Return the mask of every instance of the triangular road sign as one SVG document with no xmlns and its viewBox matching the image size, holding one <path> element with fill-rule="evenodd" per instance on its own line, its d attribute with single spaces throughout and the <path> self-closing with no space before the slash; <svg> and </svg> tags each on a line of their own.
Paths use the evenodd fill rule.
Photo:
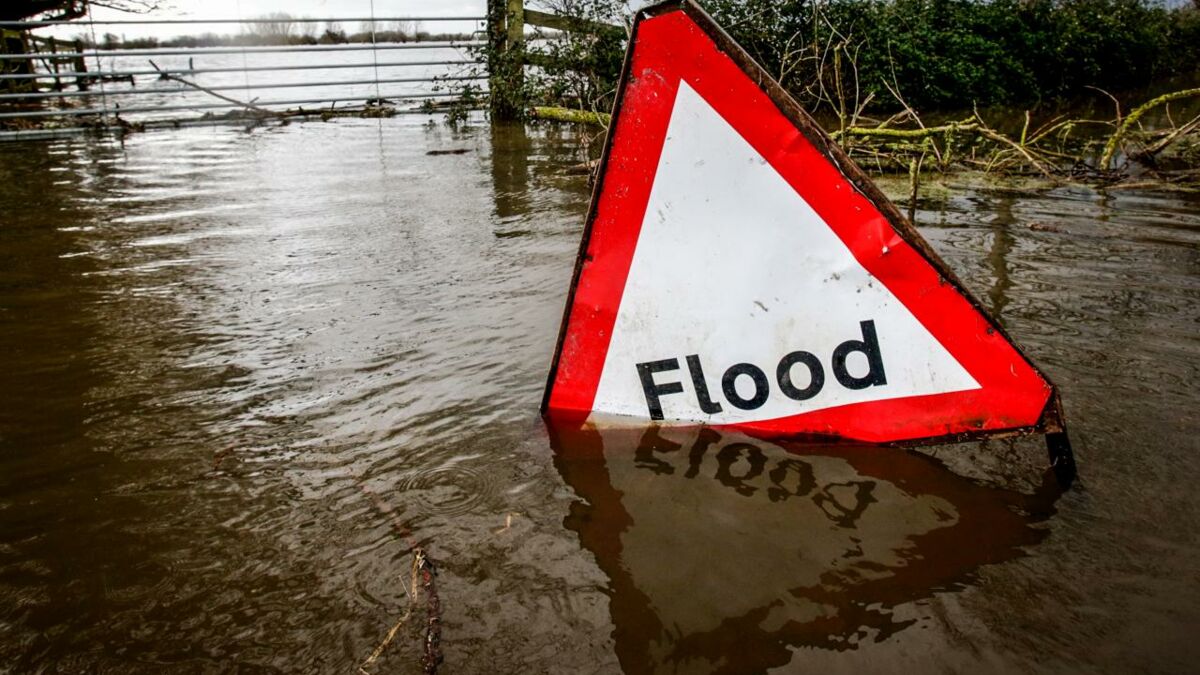
<svg viewBox="0 0 1200 675">
<path fill-rule="evenodd" d="M 680 423 L 727 425 L 764 435 L 833 437 L 878 443 L 938 440 L 1037 432 L 1064 434 L 1054 385 L 1032 365 L 899 212 L 781 88 L 694 3 L 674 1 L 643 10 L 637 18 L 543 405 L 544 412 L 584 419 L 612 415 Z"/>
</svg>

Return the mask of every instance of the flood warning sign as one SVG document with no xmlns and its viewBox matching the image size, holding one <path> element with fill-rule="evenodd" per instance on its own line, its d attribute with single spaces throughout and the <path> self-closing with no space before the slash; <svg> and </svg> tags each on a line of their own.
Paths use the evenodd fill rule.
<svg viewBox="0 0 1200 675">
<path fill-rule="evenodd" d="M 912 227 L 778 85 L 691 2 L 663 4 L 639 14 L 543 405 L 544 412 L 596 419 L 604 416 L 732 426 L 780 435 L 818 435 L 881 442 L 1044 427 L 1044 413 L 1055 400 L 1052 387 L 963 288 Z"/>
</svg>

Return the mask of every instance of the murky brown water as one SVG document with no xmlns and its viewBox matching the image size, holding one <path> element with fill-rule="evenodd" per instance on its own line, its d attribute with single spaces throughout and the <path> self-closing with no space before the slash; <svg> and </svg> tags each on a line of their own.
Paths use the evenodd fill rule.
<svg viewBox="0 0 1200 675">
<path fill-rule="evenodd" d="M 966 186 L 923 204 L 922 231 L 1062 387 L 1081 470 L 1080 484 L 1061 498 L 1042 485 L 1043 449 L 1037 442 L 974 444 L 916 452 L 781 445 L 711 432 L 583 434 L 545 427 L 536 413 L 588 198 L 582 177 L 563 175 L 578 142 L 566 132 L 447 128 L 408 118 L 315 123 L 249 133 L 217 127 L 144 134 L 117 141 L 79 140 L 0 146 L 0 672 L 354 672 L 410 605 L 405 589 L 415 543 L 438 563 L 445 673 L 960 672 L 1188 672 L 1200 655 L 1200 515 L 1194 478 L 1200 474 L 1200 199 L 1144 192 L 1101 194 L 1073 187 L 1033 194 Z M 405 624 L 369 672 L 419 672 L 424 624 L 420 615 Z"/>
</svg>

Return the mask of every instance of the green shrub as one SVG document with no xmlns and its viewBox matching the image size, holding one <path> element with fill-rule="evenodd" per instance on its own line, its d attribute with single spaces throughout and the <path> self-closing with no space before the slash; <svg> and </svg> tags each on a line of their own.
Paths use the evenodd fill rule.
<svg viewBox="0 0 1200 675">
<path fill-rule="evenodd" d="M 1137 87 L 1167 76 L 1196 73 L 1200 51 L 1200 12 L 1192 8 L 1169 10 L 1142 0 L 827 0 L 815 3 L 808 0 L 710 0 L 706 6 L 738 41 L 806 103 L 833 102 L 829 92 L 839 66 L 842 82 L 854 81 L 856 68 L 860 98 L 872 94 L 878 107 L 896 107 L 889 85 L 917 109 L 939 109 L 999 104 L 1024 104 L 1079 95 L 1087 85 L 1117 91 Z M 836 62 L 831 55 L 840 48 L 842 58 Z"/>
</svg>

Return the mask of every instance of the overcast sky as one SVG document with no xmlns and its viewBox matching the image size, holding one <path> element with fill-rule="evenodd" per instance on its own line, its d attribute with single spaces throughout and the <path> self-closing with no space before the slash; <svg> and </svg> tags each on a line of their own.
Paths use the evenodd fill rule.
<svg viewBox="0 0 1200 675">
<path fill-rule="evenodd" d="M 275 12 L 285 12 L 294 16 L 352 18 L 366 18 L 372 16 L 372 1 L 368 0 L 170 0 L 164 4 L 167 8 L 148 15 L 136 15 L 100 8 L 93 8 L 93 16 L 96 20 L 149 18 L 160 19 L 229 19 L 252 18 Z M 482 17 L 486 10 L 486 0 L 374 0 L 374 16 L 378 18 L 389 17 L 451 16 Z M 97 36 L 107 31 L 128 37 L 154 36 L 162 38 L 176 35 L 214 32 L 220 34 L 241 32 L 237 25 L 153 26 L 98 26 L 96 28 Z M 430 32 L 469 32 L 477 27 L 473 22 L 428 22 L 423 24 L 423 29 Z M 342 28 L 352 32 L 360 29 L 356 24 L 346 23 Z M 80 34 L 84 27 L 65 29 L 69 35 Z"/>
</svg>

